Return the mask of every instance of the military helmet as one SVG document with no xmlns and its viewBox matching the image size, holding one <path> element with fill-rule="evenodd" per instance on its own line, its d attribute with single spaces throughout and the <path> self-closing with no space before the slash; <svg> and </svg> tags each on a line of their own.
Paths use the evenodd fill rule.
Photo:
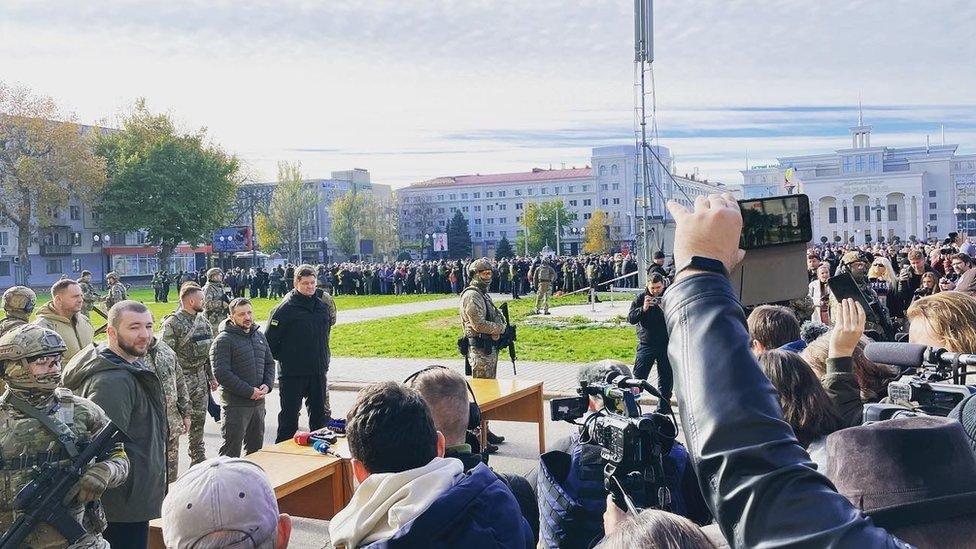
<svg viewBox="0 0 976 549">
<path fill-rule="evenodd" d="M 3 292 L 3 309 L 9 313 L 22 313 L 29 315 L 34 309 L 36 302 L 36 295 L 34 291 L 27 287 L 23 286 L 14 286 Z"/>
<path fill-rule="evenodd" d="M 114 270 L 106 274 L 106 279 L 110 279 L 119 280 L 119 276 L 118 275 Z"/>
<path fill-rule="evenodd" d="M 488 270 L 492 270 L 492 266 L 490 262 L 487 258 L 482 258 L 473 261 L 469 264 L 468 269 L 469 274 L 474 275 L 482 271 Z"/>
<path fill-rule="evenodd" d="M 849 265 L 856 262 L 868 262 L 862 253 L 858 251 L 847 251 L 842 257 L 841 263 L 845 265 Z"/>
<path fill-rule="evenodd" d="M 67 349 L 65 342 L 57 332 L 32 324 L 26 324 L 11 331 L 0 338 L 0 375 L 14 388 L 52 390 L 57 386 L 60 379 L 60 374 L 47 374 L 37 377 L 32 374 L 27 366 L 29 359 L 42 356 L 61 354 Z"/>
<path fill-rule="evenodd" d="M 223 271 L 219 268 L 214 267 L 206 271 L 206 278 L 209 282 L 214 276 L 218 274 L 222 275 Z"/>
</svg>

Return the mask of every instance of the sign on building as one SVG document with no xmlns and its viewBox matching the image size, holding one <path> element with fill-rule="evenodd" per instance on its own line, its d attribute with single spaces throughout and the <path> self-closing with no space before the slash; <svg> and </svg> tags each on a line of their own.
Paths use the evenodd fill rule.
<svg viewBox="0 0 976 549">
<path fill-rule="evenodd" d="M 432 248 L 434 252 L 446 252 L 448 249 L 448 242 L 447 233 L 432 233 L 432 242 L 433 240 Z"/>
</svg>

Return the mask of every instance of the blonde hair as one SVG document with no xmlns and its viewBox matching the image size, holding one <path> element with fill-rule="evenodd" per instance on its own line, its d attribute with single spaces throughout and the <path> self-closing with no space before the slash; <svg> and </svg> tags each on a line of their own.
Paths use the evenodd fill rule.
<svg viewBox="0 0 976 549">
<path fill-rule="evenodd" d="M 913 321 L 918 318 L 924 318 L 933 332 L 941 339 L 947 350 L 958 353 L 976 352 L 976 299 L 964 293 L 953 291 L 948 291 L 920 298 L 911 304 L 906 312 L 906 320 Z"/>
<path fill-rule="evenodd" d="M 868 278 L 880 278 L 886 280 L 893 289 L 896 285 L 896 281 L 892 264 L 888 258 L 883 256 L 877 256 L 872 263 L 872 265 L 868 272 Z M 883 273 L 879 273 L 877 269 L 874 265 L 875 261 L 884 264 L 884 269 L 885 269 Z"/>
<path fill-rule="evenodd" d="M 897 376 L 897 372 L 894 367 L 873 362 L 865 356 L 863 348 L 872 341 L 863 335 L 855 348 L 852 357 L 854 375 L 860 389 L 862 401 L 870 402 L 878 400 L 886 394 L 888 383 Z M 822 379 L 826 374 L 826 363 L 828 356 L 830 336 L 834 328 L 830 330 L 808 344 L 801 354 L 803 358 L 818 377 Z"/>
</svg>

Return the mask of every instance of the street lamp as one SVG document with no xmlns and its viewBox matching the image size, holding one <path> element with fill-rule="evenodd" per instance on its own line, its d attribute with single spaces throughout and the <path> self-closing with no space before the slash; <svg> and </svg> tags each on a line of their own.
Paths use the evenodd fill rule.
<svg viewBox="0 0 976 549">
<path fill-rule="evenodd" d="M 427 248 L 428 244 L 428 239 L 432 236 L 428 233 L 425 233 L 422 245 L 422 259 L 430 259 L 430 254 Z"/>
</svg>

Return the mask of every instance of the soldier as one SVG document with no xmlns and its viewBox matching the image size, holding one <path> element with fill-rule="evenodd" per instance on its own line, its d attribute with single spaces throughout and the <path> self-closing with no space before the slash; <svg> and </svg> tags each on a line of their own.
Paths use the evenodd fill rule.
<svg viewBox="0 0 976 549">
<path fill-rule="evenodd" d="M 209 350 L 213 337 L 211 325 L 204 316 L 204 292 L 199 286 L 185 284 L 180 291 L 180 306 L 177 311 L 167 316 L 163 322 L 162 340 L 175 351 L 178 363 L 184 376 L 190 403 L 189 454 L 193 465 L 206 460 L 203 439 L 203 430 L 207 412 L 209 392 L 216 389 L 217 385 L 213 378 L 209 357 Z"/>
<path fill-rule="evenodd" d="M 842 256 L 841 263 L 851 275 L 860 290 L 875 313 L 882 320 L 881 324 L 868 320 L 865 325 L 865 331 L 874 331 L 884 337 L 891 336 L 885 328 L 884 324 L 890 326 L 891 322 L 887 308 L 882 304 L 876 293 L 867 282 L 868 258 L 857 251 L 849 251 Z M 832 291 L 829 298 L 831 319 L 837 318 L 839 304 Z"/>
<path fill-rule="evenodd" d="M 177 358 L 173 349 L 158 337 L 154 337 L 147 353 L 146 360 L 147 365 L 156 372 L 162 387 L 167 419 L 166 461 L 167 467 L 167 484 L 171 483 L 178 478 L 178 467 L 179 439 L 182 434 L 188 432 L 191 424 L 191 411 L 188 391 L 185 378 L 177 363 Z"/>
<path fill-rule="evenodd" d="M 535 307 L 535 314 L 539 314 L 540 304 L 543 306 L 543 315 L 549 315 L 549 295 L 552 283 L 556 277 L 556 273 L 550 264 L 548 259 L 535 269 L 534 276 L 534 281 L 537 288 L 537 295 Z"/>
<path fill-rule="evenodd" d="M 161 295 L 163 283 L 162 282 L 162 271 L 157 271 L 159 272 L 154 273 L 151 280 L 151 285 L 154 291 L 154 302 L 159 303 L 162 301 Z"/>
<path fill-rule="evenodd" d="M 470 285 L 461 292 L 460 314 L 464 332 L 464 336 L 468 338 L 469 348 L 467 357 L 470 364 L 473 377 L 495 379 L 496 375 L 498 356 L 498 349 L 495 344 L 506 330 L 506 324 L 501 313 L 495 306 L 487 292 L 493 274 L 491 265 L 487 257 L 473 261 L 469 266 Z M 488 431 L 488 441 L 491 446 L 504 441 L 504 437 L 495 435 Z"/>
<path fill-rule="evenodd" d="M 7 316 L 0 321 L 0 337 L 17 327 L 30 322 L 30 317 L 36 304 L 36 295 L 34 291 L 27 287 L 23 286 L 14 286 L 3 292 L 3 308 Z"/>
<path fill-rule="evenodd" d="M 207 281 L 203 287 L 204 295 L 204 308 L 206 319 L 210 323 L 212 333 L 217 333 L 219 323 L 227 317 L 229 299 L 225 285 L 223 283 L 223 274 L 220 268 L 212 268 L 207 271 L 206 275 Z"/>
<path fill-rule="evenodd" d="M 66 346 L 57 333 L 35 325 L 26 325 L 3 336 L 0 341 L 0 375 L 9 386 L 0 399 L 0 451 L 3 465 L 0 476 L 0 530 L 7 531 L 18 515 L 10 506 L 18 491 L 33 480 L 38 467 L 45 463 L 58 467 L 71 468 L 73 455 L 77 455 L 77 444 L 87 442 L 109 422 L 103 410 L 91 401 L 74 395 L 68 389 L 58 388 L 61 370 L 61 358 Z M 84 473 L 63 504 L 69 516 L 86 529 L 86 533 L 72 545 L 50 524 L 41 522 L 27 538 L 25 546 L 35 548 L 63 547 L 93 549 L 110 547 L 102 536 L 106 524 L 104 512 L 99 501 L 104 491 L 121 485 L 128 477 L 129 461 L 120 442 L 90 465 L 86 464 Z"/>
<path fill-rule="evenodd" d="M 94 307 L 96 302 L 101 297 L 97 292 L 91 282 L 91 272 L 87 270 L 83 270 L 79 279 L 78 282 L 82 289 L 83 297 L 83 304 L 81 313 L 87 317 L 90 317 L 90 313 Z"/>
<path fill-rule="evenodd" d="M 106 313 L 114 304 L 128 299 L 127 291 L 124 284 L 119 280 L 119 276 L 113 271 L 106 275 L 106 279 L 109 286 L 108 290 L 108 294 L 105 299 L 106 307 Z"/>
<path fill-rule="evenodd" d="M 161 292 L 162 302 L 168 303 L 168 295 L 173 277 L 163 269 L 160 272 L 162 276 L 162 288 Z"/>
</svg>

